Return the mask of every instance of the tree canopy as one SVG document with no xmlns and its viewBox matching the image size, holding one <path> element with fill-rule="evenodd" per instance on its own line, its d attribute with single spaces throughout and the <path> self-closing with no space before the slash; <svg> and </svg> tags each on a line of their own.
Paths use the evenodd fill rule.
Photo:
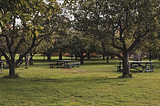
<svg viewBox="0 0 160 106">
<path fill-rule="evenodd" d="M 5 1 L 0 1 L 1 8 L 0 11 L 0 29 L 1 27 L 0 39 L 4 39 L 3 48 L 1 45 L 0 50 L 0 52 L 3 54 L 7 61 L 9 65 L 9 70 L 10 68 L 9 74 L 10 78 L 15 76 L 15 69 L 16 65 L 20 62 L 22 58 L 30 52 L 35 46 L 39 45 L 42 40 L 47 37 L 51 35 L 56 29 L 57 24 L 56 22 L 58 18 L 57 18 L 60 13 L 60 10 L 58 5 L 56 1 L 48 0 L 49 1 L 45 2 L 42 0 L 9 0 Z M 19 59 L 15 62 L 15 56 L 21 48 L 25 48 L 23 52 L 21 52 L 22 54 Z M 17 19 L 19 19 L 21 24 L 17 24 Z"/>
<path fill-rule="evenodd" d="M 66 0 L 65 4 L 68 8 L 70 10 L 70 14 L 74 15 L 74 18 L 73 23 L 77 25 L 74 29 L 84 31 L 92 35 L 99 36 L 99 38 L 102 42 L 103 47 L 103 51 L 108 54 L 113 54 L 119 57 L 123 62 L 123 77 L 130 76 L 129 55 L 140 43 L 140 42 L 145 36 L 149 36 L 149 32 L 150 33 L 157 30 L 159 26 L 159 14 L 160 16 L 159 0 L 124 0 L 120 1 L 116 0 L 84 0 Z M 109 50 L 111 49 L 107 49 L 106 45 L 112 46 L 115 49 Z"/>
</svg>

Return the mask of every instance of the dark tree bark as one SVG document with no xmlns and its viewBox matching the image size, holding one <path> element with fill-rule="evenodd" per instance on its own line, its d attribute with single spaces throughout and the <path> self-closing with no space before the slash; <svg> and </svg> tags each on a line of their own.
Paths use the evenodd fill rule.
<svg viewBox="0 0 160 106">
<path fill-rule="evenodd" d="M 90 53 L 87 53 L 87 58 L 89 61 L 90 57 Z"/>
<path fill-rule="evenodd" d="M 105 54 L 101 54 L 103 55 L 103 61 L 105 61 Z"/>
<path fill-rule="evenodd" d="M 11 57 L 11 59 L 9 61 L 9 77 L 10 77 L 14 78 L 15 76 L 15 66 L 16 68 L 15 61 L 15 57 Z"/>
<path fill-rule="evenodd" d="M 83 66 L 84 63 L 84 59 L 85 57 L 82 52 L 80 55 L 80 62 Z"/>
<path fill-rule="evenodd" d="M 47 56 L 47 61 L 51 61 L 51 55 L 52 54 L 48 53 L 43 52 L 44 57 L 43 60 L 45 60 L 45 56 Z"/>
<path fill-rule="evenodd" d="M 51 55 L 49 53 L 47 56 L 47 61 L 51 61 Z"/>
<path fill-rule="evenodd" d="M 153 60 L 152 59 L 152 56 L 150 52 L 149 54 L 149 61 Z"/>
<path fill-rule="evenodd" d="M 62 52 L 60 50 L 59 55 L 59 60 L 62 60 Z"/>
<path fill-rule="evenodd" d="M 34 54 L 30 53 L 30 55 L 29 64 L 32 65 L 34 64 L 32 63 L 33 57 L 37 52 L 32 53 Z"/>
<path fill-rule="evenodd" d="M 122 76 L 123 78 L 128 77 L 132 77 L 132 75 L 130 73 L 130 68 L 129 57 L 129 53 L 127 52 L 126 51 L 123 55 L 123 75 Z"/>
<path fill-rule="evenodd" d="M 109 56 L 107 56 L 107 63 L 109 63 Z"/>
<path fill-rule="evenodd" d="M 29 55 L 26 55 L 25 57 L 25 61 L 26 67 L 24 68 L 28 69 L 29 67 Z"/>
<path fill-rule="evenodd" d="M 75 58 L 77 61 L 78 58 L 77 53 L 75 53 Z"/>
<path fill-rule="evenodd" d="M 15 68 L 13 64 L 11 65 L 9 65 L 9 77 L 14 78 L 16 76 L 15 73 Z"/>
</svg>

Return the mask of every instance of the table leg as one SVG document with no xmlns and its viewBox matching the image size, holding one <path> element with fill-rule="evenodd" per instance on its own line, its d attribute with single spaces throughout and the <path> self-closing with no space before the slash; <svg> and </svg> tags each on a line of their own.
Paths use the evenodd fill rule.
<svg viewBox="0 0 160 106">
<path fill-rule="evenodd" d="M 151 62 L 150 67 L 153 72 L 153 67 Z"/>
</svg>

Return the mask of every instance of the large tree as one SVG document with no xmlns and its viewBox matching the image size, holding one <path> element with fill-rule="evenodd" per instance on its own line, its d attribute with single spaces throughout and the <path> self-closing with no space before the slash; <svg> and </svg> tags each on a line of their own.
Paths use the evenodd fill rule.
<svg viewBox="0 0 160 106">
<path fill-rule="evenodd" d="M 56 24 L 56 17 L 58 13 L 59 15 L 60 10 L 58 9 L 58 5 L 55 1 L 49 0 L 47 0 L 47 2 L 42 1 L 44 0 L 7 0 L 3 1 L 1 0 L 0 3 L 0 29 L 1 27 L 0 39 L 4 39 L 3 42 L 3 46 L 0 46 L 0 51 L 3 55 L 7 61 L 9 65 L 9 77 L 14 77 L 16 76 L 15 72 L 15 68 L 17 64 L 21 61 L 22 58 L 26 55 L 46 37 L 47 37 L 52 34 L 53 31 L 55 31 Z M 20 48 L 24 48 L 22 53 L 18 60 L 15 60 L 15 55 L 19 52 L 17 51 L 21 51 Z M 19 20 L 19 24 L 17 24 L 17 20 Z"/>
<path fill-rule="evenodd" d="M 158 25 L 159 25 L 159 16 L 160 12 L 159 5 L 159 0 L 120 0 L 122 1 L 116 0 L 66 0 L 66 3 L 70 12 L 70 13 L 74 15 L 74 22 L 78 23 L 78 28 L 75 29 L 86 31 L 91 34 L 99 36 L 103 46 L 103 50 L 106 54 L 110 54 L 118 56 L 123 62 L 123 72 L 122 77 L 132 76 L 130 73 L 129 54 L 135 49 L 136 49 L 140 42 L 145 36 L 149 36 L 149 33 L 154 31 L 156 30 Z M 106 45 L 113 46 L 111 47 L 115 49 L 107 49 Z"/>
</svg>

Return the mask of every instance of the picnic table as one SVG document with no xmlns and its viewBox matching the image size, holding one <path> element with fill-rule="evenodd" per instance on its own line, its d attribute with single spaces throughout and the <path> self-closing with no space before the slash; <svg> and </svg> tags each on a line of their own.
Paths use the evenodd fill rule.
<svg viewBox="0 0 160 106">
<path fill-rule="evenodd" d="M 71 68 L 75 66 L 79 67 L 80 65 L 80 63 L 75 63 L 75 60 L 57 60 L 56 63 L 52 63 L 50 64 L 50 68 L 53 68 L 55 64 L 56 66 L 57 64 L 57 68 Z"/>
<path fill-rule="evenodd" d="M 57 60 L 57 69 L 59 66 L 59 62 L 62 63 L 63 61 L 63 67 L 70 68 L 74 67 L 75 66 L 79 67 L 80 65 L 80 63 L 75 63 L 75 60 Z M 62 66 L 61 65 L 61 67 L 62 67 Z"/>
<path fill-rule="evenodd" d="M 142 72 L 145 72 L 154 71 L 152 63 L 152 61 L 129 61 L 130 65 L 130 69 L 131 68 L 138 70 Z M 119 66 L 117 66 L 117 70 L 119 71 L 123 71 L 122 70 L 123 65 L 122 67 L 123 62 L 121 61 L 119 61 Z M 141 68 L 143 69 L 139 69 L 139 67 Z"/>
</svg>

